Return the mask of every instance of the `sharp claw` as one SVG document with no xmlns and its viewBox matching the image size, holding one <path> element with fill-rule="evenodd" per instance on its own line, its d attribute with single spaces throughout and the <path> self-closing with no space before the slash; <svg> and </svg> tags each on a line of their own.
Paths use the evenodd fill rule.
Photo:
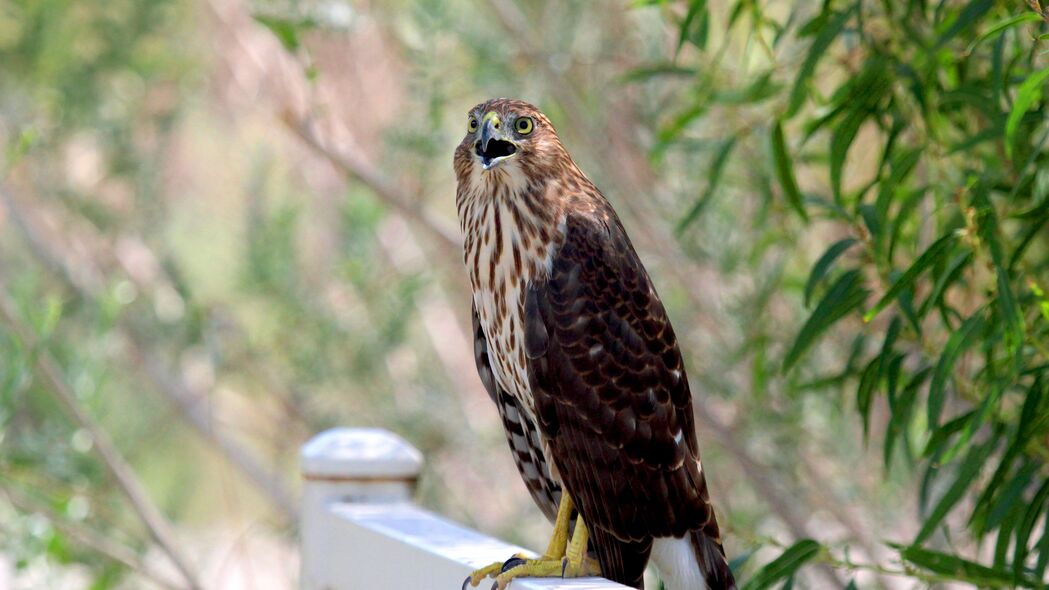
<svg viewBox="0 0 1049 590">
<path fill-rule="evenodd" d="M 467 576 L 463 583 L 461 587 L 461 590 L 466 590 L 468 584 L 472 584 L 472 574 L 471 576 Z"/>
<path fill-rule="evenodd" d="M 568 564 L 569 563 L 567 558 L 563 558 L 561 564 L 562 562 L 561 577 L 565 579 L 565 574 Z"/>
<path fill-rule="evenodd" d="M 493 584 L 490 590 L 499 590 L 499 583 L 497 579 Z"/>
<path fill-rule="evenodd" d="M 514 556 L 505 561 L 501 569 L 501 573 L 507 572 L 509 570 L 524 564 L 526 563 L 526 560 L 516 556 Z"/>
</svg>

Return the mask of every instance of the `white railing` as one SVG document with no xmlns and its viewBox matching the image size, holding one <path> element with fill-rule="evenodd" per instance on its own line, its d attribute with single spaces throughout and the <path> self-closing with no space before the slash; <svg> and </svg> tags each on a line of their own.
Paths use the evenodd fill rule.
<svg viewBox="0 0 1049 590">
<path fill-rule="evenodd" d="M 304 480 L 301 531 L 302 563 L 300 585 L 303 590 L 430 590 L 459 590 L 466 576 L 476 568 L 505 559 L 523 549 L 453 523 L 412 503 L 412 492 L 424 461 L 420 453 L 403 439 L 385 430 L 338 428 L 319 434 L 304 446 L 301 453 L 301 470 Z M 627 587 L 599 578 L 584 578 L 572 580 L 522 578 L 511 583 L 511 590 L 623 590 Z M 489 590 L 490 580 L 482 583 L 481 589 Z"/>
</svg>

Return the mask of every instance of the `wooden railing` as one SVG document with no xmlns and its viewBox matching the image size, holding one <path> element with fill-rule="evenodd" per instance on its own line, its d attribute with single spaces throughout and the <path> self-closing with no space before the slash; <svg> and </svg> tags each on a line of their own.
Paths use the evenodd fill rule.
<svg viewBox="0 0 1049 590">
<path fill-rule="evenodd" d="M 320 433 L 304 446 L 301 453 L 301 470 L 304 481 L 301 526 L 301 587 L 305 590 L 358 590 L 375 589 L 420 590 L 459 590 L 466 576 L 476 568 L 505 559 L 523 549 L 461 526 L 412 503 L 412 492 L 424 461 L 421 453 L 401 438 L 385 430 L 339 428 Z M 625 590 L 624 586 L 599 578 L 568 579 L 521 579 L 512 582 L 511 590 Z M 480 586 L 486 590 L 492 585 L 490 579 Z"/>
</svg>

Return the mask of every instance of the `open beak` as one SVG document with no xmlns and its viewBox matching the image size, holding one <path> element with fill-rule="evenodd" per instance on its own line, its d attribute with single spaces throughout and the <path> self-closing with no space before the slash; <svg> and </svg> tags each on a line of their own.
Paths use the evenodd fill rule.
<svg viewBox="0 0 1049 590">
<path fill-rule="evenodd" d="M 488 113 L 483 120 L 479 139 L 475 144 L 475 151 L 481 161 L 484 170 L 488 170 L 503 161 L 513 156 L 517 151 L 517 146 L 504 132 L 503 125 L 495 113 Z"/>
</svg>

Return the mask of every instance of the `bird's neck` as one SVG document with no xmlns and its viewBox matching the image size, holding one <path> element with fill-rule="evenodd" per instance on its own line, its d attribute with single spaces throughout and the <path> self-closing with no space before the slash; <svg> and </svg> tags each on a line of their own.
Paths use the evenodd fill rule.
<svg viewBox="0 0 1049 590">
<path fill-rule="evenodd" d="M 548 274 L 550 257 L 564 240 L 564 212 L 561 186 L 557 180 L 548 180 L 520 182 L 509 173 L 502 176 L 481 177 L 474 182 L 461 183 L 457 195 L 457 207 L 460 224 L 464 237 L 464 259 L 475 291 L 490 290 L 535 279 Z"/>
</svg>

